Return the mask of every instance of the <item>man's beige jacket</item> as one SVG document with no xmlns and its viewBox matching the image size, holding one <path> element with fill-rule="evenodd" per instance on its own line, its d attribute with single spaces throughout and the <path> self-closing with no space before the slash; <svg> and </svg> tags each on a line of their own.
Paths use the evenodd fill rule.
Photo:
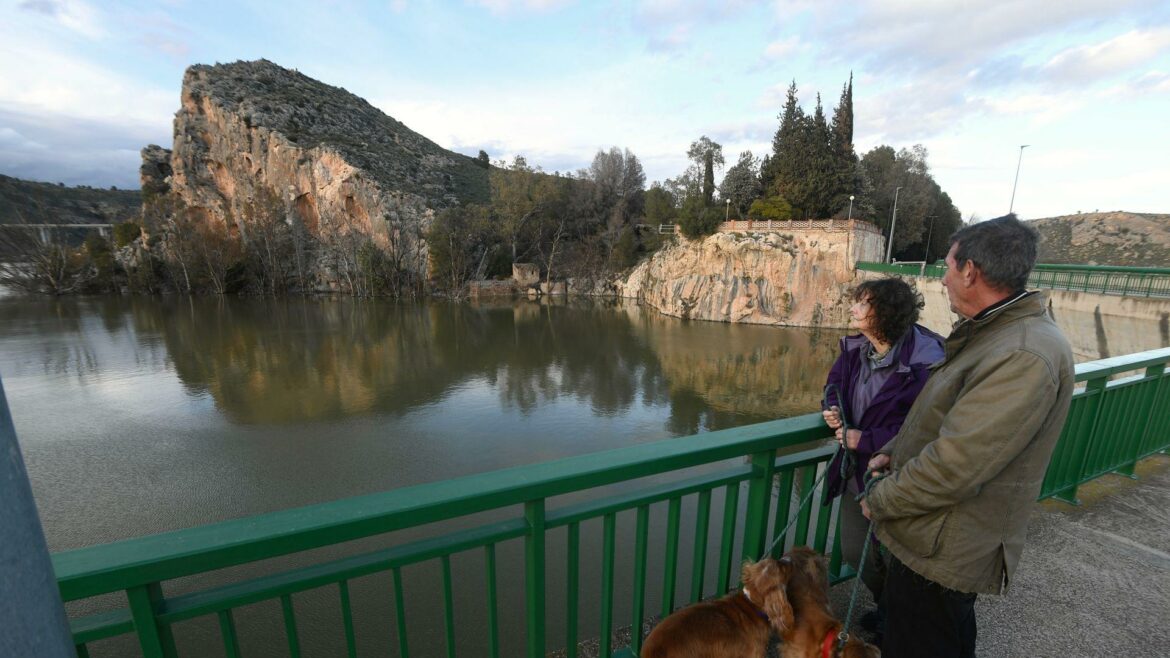
<svg viewBox="0 0 1170 658">
<path fill-rule="evenodd" d="M 1034 292 L 977 320 L 960 320 L 945 343 L 946 358 L 932 367 L 932 373 L 896 438 L 882 451 L 891 454 L 892 474 L 875 485 L 867 499 L 878 537 L 895 557 L 915 572 L 950 589 L 971 593 L 1000 593 L 1010 579 L 1023 551 L 1028 519 L 1067 414 L 1074 385 L 1074 365 L 1070 346 L 1048 313 L 1046 295 Z"/>
</svg>

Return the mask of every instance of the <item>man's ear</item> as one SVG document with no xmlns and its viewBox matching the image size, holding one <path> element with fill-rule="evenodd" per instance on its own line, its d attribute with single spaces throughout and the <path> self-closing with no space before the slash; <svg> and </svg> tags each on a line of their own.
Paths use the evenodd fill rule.
<svg viewBox="0 0 1170 658">
<path fill-rule="evenodd" d="M 968 259 L 959 269 L 963 284 L 967 287 L 972 287 L 981 276 L 982 278 L 982 272 L 973 260 Z"/>
</svg>

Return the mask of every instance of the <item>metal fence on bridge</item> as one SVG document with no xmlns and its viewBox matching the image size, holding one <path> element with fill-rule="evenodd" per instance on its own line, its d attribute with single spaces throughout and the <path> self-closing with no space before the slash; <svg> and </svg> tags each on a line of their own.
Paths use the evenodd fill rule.
<svg viewBox="0 0 1170 658">
<path fill-rule="evenodd" d="M 482 618 L 459 641 L 474 643 L 473 655 L 500 655 L 501 617 L 515 620 L 528 656 L 537 657 L 556 647 L 575 657 L 583 618 L 596 623 L 602 657 L 612 654 L 610 635 L 617 625 L 641 629 L 644 618 L 734 588 L 738 561 L 758 557 L 775 532 L 795 517 L 798 523 L 774 553 L 804 542 L 832 555 L 831 572 L 838 581 L 853 575 L 839 560 L 834 506 L 822 506 L 819 494 L 809 508 L 797 509 L 796 500 L 809 489 L 833 452 L 819 413 L 493 472 L 56 554 L 53 560 L 62 598 L 69 601 L 124 591 L 129 606 L 71 622 L 79 656 L 87 656 L 90 642 L 134 632 L 145 657 L 178 655 L 174 627 L 197 617 L 218 619 L 225 656 L 241 655 L 235 612 L 265 600 L 282 621 L 289 655 L 300 656 L 301 646 L 294 595 L 332 588 L 340 621 L 334 654 L 358 655 L 350 586 L 356 579 L 388 571 L 385 599 L 394 601 L 394 617 L 377 623 L 395 628 L 395 652 L 403 657 L 422 646 L 436 653 L 441 642 L 454 657 L 457 637 L 469 622 L 454 615 L 452 562 L 472 559 L 483 564 L 482 579 L 458 581 L 458 587 L 480 589 Z M 1169 348 L 1078 365 L 1076 379 L 1086 385 L 1075 393 L 1067 423 L 1048 470 L 1041 495 L 1075 502 L 1076 486 L 1110 471 L 1130 475 L 1137 460 L 1170 447 Z M 292 570 L 170 596 L 162 589 L 175 579 L 365 538 L 393 536 L 388 533 L 454 519 L 470 520 L 487 511 L 498 514 L 491 522 Z M 429 591 L 443 593 L 443 640 L 412 629 L 412 599 L 404 594 L 403 571 L 429 563 L 436 579 Z M 497 546 L 509 541 L 522 541 L 523 608 L 498 608 Z M 547 597 L 547 570 L 552 560 L 564 566 L 563 586 Z M 618 521 L 633 522 L 632 545 L 614 545 Z M 580 578 L 584 561 L 600 562 L 598 578 Z M 598 608 L 583 609 L 580 602 L 586 589 L 597 596 Z M 545 637 L 553 620 L 565 630 L 560 637 Z M 629 615 L 615 619 L 615 597 Z M 635 656 L 642 636 L 635 630 L 631 650 Z M 656 579 L 647 565 L 653 547 Z M 649 610 L 647 592 L 661 603 Z M 618 554 L 629 567 L 618 574 Z"/>
<path fill-rule="evenodd" d="M 1170 296 L 1170 268 L 1151 268 L 1135 267 L 1047 264 L 1036 264 L 1027 283 L 1030 288 L 1039 288 L 1088 292 L 1112 295 L 1165 298 Z M 942 277 L 946 269 L 945 265 L 916 262 L 884 263 L 858 262 L 856 266 L 859 270 L 911 276 Z"/>
</svg>

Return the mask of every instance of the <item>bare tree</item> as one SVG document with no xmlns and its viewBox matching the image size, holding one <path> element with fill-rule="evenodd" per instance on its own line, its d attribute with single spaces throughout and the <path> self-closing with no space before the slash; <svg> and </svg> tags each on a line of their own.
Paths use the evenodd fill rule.
<svg viewBox="0 0 1170 658">
<path fill-rule="evenodd" d="M 60 232 L 53 230 L 33 229 L 21 214 L 16 224 L 0 232 L 0 253 L 8 254 L 8 261 L 0 269 L 0 283 L 29 292 L 45 292 L 56 295 L 66 294 L 78 291 L 98 274 L 84 249 L 69 248 Z"/>
</svg>

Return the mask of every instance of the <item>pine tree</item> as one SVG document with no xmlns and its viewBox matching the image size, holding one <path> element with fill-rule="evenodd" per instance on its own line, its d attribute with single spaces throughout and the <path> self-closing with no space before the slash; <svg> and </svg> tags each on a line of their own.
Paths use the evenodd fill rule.
<svg viewBox="0 0 1170 658">
<path fill-rule="evenodd" d="M 808 142 L 807 135 L 810 121 L 799 104 L 795 79 L 787 90 L 785 106 L 780 116 L 780 124 L 773 140 L 773 151 L 769 163 L 771 169 L 762 176 L 765 193 L 765 198 L 773 196 L 781 196 L 799 210 L 798 216 L 803 216 L 805 196 L 806 160 L 805 148 Z"/>
<path fill-rule="evenodd" d="M 831 132 L 823 111 L 821 99 L 818 92 L 816 106 L 812 120 L 806 132 L 806 143 L 805 150 L 807 157 L 805 209 L 811 217 L 822 218 L 830 216 L 830 204 L 836 194 L 837 174 L 831 143 Z"/>
</svg>

